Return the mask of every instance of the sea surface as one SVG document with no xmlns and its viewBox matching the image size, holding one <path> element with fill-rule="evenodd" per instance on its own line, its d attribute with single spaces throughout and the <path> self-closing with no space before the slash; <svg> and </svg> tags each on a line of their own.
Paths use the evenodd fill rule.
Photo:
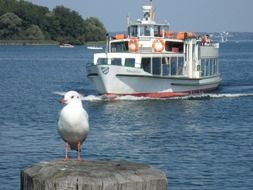
<svg viewBox="0 0 253 190">
<path fill-rule="evenodd" d="M 83 159 L 92 160 L 124 160 L 149 164 L 165 171 L 168 178 L 168 186 L 170 190 L 253 190 L 253 38 L 244 38 L 242 33 L 240 40 L 233 40 L 220 44 L 220 70 L 223 80 L 219 89 L 212 93 L 164 100 L 128 97 L 119 98 L 113 101 L 106 100 L 98 95 L 92 82 L 86 78 L 85 66 L 92 58 L 94 51 L 89 50 L 84 46 L 66 49 L 55 46 L 0 46 L 0 190 L 18 190 L 20 186 L 20 170 L 41 161 L 63 159 L 65 152 L 64 143 L 58 134 L 57 129 L 58 112 L 62 107 L 58 101 L 63 93 L 70 90 L 76 90 L 84 96 L 83 103 L 89 115 L 91 131 L 82 148 L 81 155 Z M 70 152 L 70 157 L 76 160 L 76 152 Z"/>
</svg>

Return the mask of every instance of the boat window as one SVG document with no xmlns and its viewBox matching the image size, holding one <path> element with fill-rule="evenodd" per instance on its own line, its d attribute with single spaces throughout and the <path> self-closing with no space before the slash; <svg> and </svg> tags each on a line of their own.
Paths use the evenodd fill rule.
<svg viewBox="0 0 253 190">
<path fill-rule="evenodd" d="M 133 25 L 129 27 L 129 36 L 133 37 L 137 37 L 138 32 L 137 28 L 138 29 L 136 25 Z"/>
<path fill-rule="evenodd" d="M 145 26 L 140 26 L 140 36 L 150 36 L 150 26 L 148 25 L 143 25 Z"/>
<path fill-rule="evenodd" d="M 210 66 L 210 75 L 214 75 L 214 71 L 213 73 L 214 69 L 214 59 L 210 59 L 210 64 L 209 62 Z"/>
<path fill-rule="evenodd" d="M 152 73 L 155 75 L 160 75 L 161 73 L 161 58 L 159 57 L 156 57 L 152 58 Z"/>
<path fill-rule="evenodd" d="M 177 52 L 182 53 L 184 49 L 184 44 L 182 42 L 178 42 L 166 41 L 165 44 L 165 50 L 168 51 Z"/>
<path fill-rule="evenodd" d="M 205 76 L 205 59 L 201 59 L 201 75 L 202 77 Z"/>
<path fill-rule="evenodd" d="M 185 60 L 186 62 L 188 57 L 188 53 L 187 53 L 189 48 L 188 44 L 185 44 L 185 51 L 184 49 L 185 53 Z"/>
<path fill-rule="evenodd" d="M 141 69 L 142 67 L 144 71 L 151 73 L 151 59 L 149 58 L 142 58 L 141 63 Z"/>
<path fill-rule="evenodd" d="M 162 37 L 162 33 L 161 26 L 157 25 L 156 25 L 154 27 L 154 36 L 157 37 Z"/>
<path fill-rule="evenodd" d="M 195 44 L 193 44 L 192 47 L 192 53 L 193 61 L 196 61 L 197 60 L 197 56 L 196 53 L 197 49 Z"/>
<path fill-rule="evenodd" d="M 183 75 L 184 60 L 184 58 L 182 57 L 178 57 L 177 73 L 177 75 Z"/>
<path fill-rule="evenodd" d="M 130 67 L 134 67 L 135 65 L 135 59 L 133 58 L 126 58 L 125 61 L 125 66 Z"/>
<path fill-rule="evenodd" d="M 121 58 L 112 58 L 111 61 L 111 65 L 122 65 L 121 62 Z"/>
<path fill-rule="evenodd" d="M 121 52 L 128 51 L 128 42 L 127 41 L 125 42 L 117 42 L 111 43 L 111 52 Z"/>
<path fill-rule="evenodd" d="M 166 25 L 164 27 L 163 25 L 163 29 L 166 31 L 169 31 L 169 27 L 170 26 Z"/>
<path fill-rule="evenodd" d="M 209 76 L 210 74 L 210 59 L 206 59 L 206 69 L 205 76 Z"/>
<path fill-rule="evenodd" d="M 164 76 L 168 76 L 170 74 L 170 70 L 169 57 L 163 57 L 162 60 L 162 75 Z"/>
<path fill-rule="evenodd" d="M 202 47 L 198 46 L 198 59 L 200 59 L 201 55 L 201 48 Z"/>
<path fill-rule="evenodd" d="M 205 77 L 215 75 L 219 74 L 218 73 L 218 68 L 217 59 L 215 58 L 208 58 L 204 59 L 201 59 L 201 77 Z"/>
<path fill-rule="evenodd" d="M 108 64 L 108 62 L 107 58 L 98 58 L 97 63 L 97 65 L 103 65 Z"/>
<path fill-rule="evenodd" d="M 206 71 L 207 69 L 206 76 L 210 76 L 211 74 L 211 60 L 209 59 L 207 59 L 207 67 Z"/>
<path fill-rule="evenodd" d="M 214 73 L 212 74 L 216 75 L 218 72 L 217 59 L 214 59 L 214 72 L 213 70 Z"/>
<path fill-rule="evenodd" d="M 177 75 L 177 57 L 171 57 L 171 75 Z"/>
</svg>

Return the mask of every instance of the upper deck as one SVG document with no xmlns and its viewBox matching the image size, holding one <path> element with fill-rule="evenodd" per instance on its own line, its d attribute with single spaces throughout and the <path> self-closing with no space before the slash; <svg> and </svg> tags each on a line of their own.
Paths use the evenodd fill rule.
<svg viewBox="0 0 253 190">
<path fill-rule="evenodd" d="M 147 6 L 143 6 L 143 19 L 138 19 L 137 22 L 132 22 L 129 18 L 128 23 L 127 34 L 117 34 L 111 37 L 109 37 L 107 45 L 108 45 L 107 52 L 116 53 L 116 52 L 121 53 L 125 52 L 136 53 L 152 53 L 156 54 L 160 53 L 178 53 L 185 54 L 187 50 L 187 44 L 191 44 L 194 46 L 204 46 L 205 53 L 212 52 L 211 54 L 214 56 L 218 53 L 214 53 L 217 49 L 217 45 L 210 40 L 208 35 L 197 37 L 196 33 L 190 32 L 170 32 L 168 24 L 159 24 L 155 22 L 151 3 Z"/>
</svg>

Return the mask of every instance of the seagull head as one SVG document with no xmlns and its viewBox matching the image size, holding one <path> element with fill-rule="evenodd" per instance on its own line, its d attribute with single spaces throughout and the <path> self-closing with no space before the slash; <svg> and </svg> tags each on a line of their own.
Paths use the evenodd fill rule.
<svg viewBox="0 0 253 190">
<path fill-rule="evenodd" d="M 69 91 L 65 93 L 64 98 L 60 100 L 60 104 L 61 103 L 66 105 L 74 102 L 81 102 L 81 96 L 78 92 L 74 91 Z"/>
</svg>

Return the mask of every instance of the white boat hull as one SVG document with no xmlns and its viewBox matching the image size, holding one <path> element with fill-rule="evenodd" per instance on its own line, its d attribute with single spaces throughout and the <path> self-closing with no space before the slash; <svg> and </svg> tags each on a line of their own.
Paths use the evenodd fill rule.
<svg viewBox="0 0 253 190">
<path fill-rule="evenodd" d="M 125 67 L 112 65 L 93 65 L 87 67 L 87 72 L 89 78 L 94 81 L 97 89 L 100 94 L 115 95 L 123 95 L 144 96 L 161 98 L 166 97 L 178 96 L 182 96 L 187 95 L 193 93 L 198 93 L 215 89 L 219 86 L 221 79 L 219 76 L 215 76 L 207 78 L 197 79 L 191 79 L 183 77 L 171 77 L 155 76 L 150 74 L 146 72 L 141 69 L 129 67 Z"/>
</svg>

